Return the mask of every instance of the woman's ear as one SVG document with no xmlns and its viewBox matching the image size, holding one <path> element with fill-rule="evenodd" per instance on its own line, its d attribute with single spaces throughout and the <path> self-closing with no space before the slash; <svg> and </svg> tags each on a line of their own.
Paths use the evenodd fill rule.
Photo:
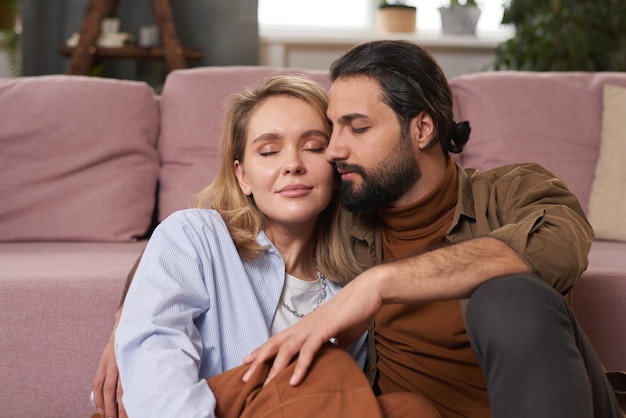
<svg viewBox="0 0 626 418">
<path fill-rule="evenodd" d="M 420 150 L 424 150 L 431 142 L 435 131 L 433 119 L 427 111 L 422 111 L 410 121 L 410 126 L 411 138 Z"/>
<path fill-rule="evenodd" d="M 251 188 L 248 183 L 246 174 L 242 164 L 238 160 L 234 160 L 234 169 L 239 185 L 239 186 L 242 191 L 246 196 L 251 196 L 252 192 Z"/>
</svg>

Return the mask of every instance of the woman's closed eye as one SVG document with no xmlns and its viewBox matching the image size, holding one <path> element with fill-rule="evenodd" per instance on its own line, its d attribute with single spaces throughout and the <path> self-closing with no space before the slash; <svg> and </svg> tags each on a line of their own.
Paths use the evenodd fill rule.
<svg viewBox="0 0 626 418">
<path fill-rule="evenodd" d="M 261 148 L 258 152 L 260 156 L 266 157 L 269 156 L 274 155 L 280 152 L 280 150 L 278 147 L 271 145 L 273 146 L 265 146 Z"/>
<path fill-rule="evenodd" d="M 306 147 L 305 146 L 304 151 L 307 151 L 317 153 L 324 153 L 326 149 L 326 146 L 321 146 L 317 145 L 319 146 L 312 146 Z"/>
</svg>

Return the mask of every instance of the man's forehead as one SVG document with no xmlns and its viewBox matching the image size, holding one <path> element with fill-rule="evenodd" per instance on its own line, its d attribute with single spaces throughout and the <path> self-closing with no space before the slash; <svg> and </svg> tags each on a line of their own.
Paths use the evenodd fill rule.
<svg viewBox="0 0 626 418">
<path fill-rule="evenodd" d="M 352 75 L 340 77 L 333 82 L 330 87 L 329 93 L 331 93 L 335 90 L 339 90 L 344 88 L 348 88 L 352 87 L 357 88 L 363 88 L 369 90 L 377 91 L 380 90 L 380 85 L 377 79 L 366 75 L 359 74 L 357 75 Z"/>
<path fill-rule="evenodd" d="M 377 80 L 368 76 L 362 75 L 354 75 L 356 76 L 341 77 L 334 81 L 329 90 L 329 104 L 327 113 L 330 118 L 341 118 L 347 115 L 359 115 L 363 116 L 367 115 L 372 111 L 373 107 L 377 107 L 381 104 L 384 104 L 381 88 Z M 355 117 L 350 118 L 355 120 Z"/>
</svg>

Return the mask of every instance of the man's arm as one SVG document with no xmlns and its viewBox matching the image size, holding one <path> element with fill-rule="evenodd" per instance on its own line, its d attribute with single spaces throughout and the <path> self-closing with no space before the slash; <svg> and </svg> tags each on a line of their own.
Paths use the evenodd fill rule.
<svg viewBox="0 0 626 418">
<path fill-rule="evenodd" d="M 141 260 L 141 254 L 140 256 L 136 261 L 128 275 L 120 302 L 119 307 L 117 312 L 121 313 L 124 303 L 127 294 L 135 274 L 139 264 Z M 117 326 L 117 321 L 115 325 Z"/>
<path fill-rule="evenodd" d="M 97 410 L 98 414 L 104 417 L 123 418 L 128 418 L 122 402 L 123 389 L 119 377 L 119 373 L 115 356 L 114 345 L 114 334 L 120 319 L 125 298 L 138 266 L 141 259 L 141 255 L 135 263 L 128 275 L 126 281 L 119 307 L 115 314 L 115 319 L 113 329 L 102 354 L 92 384 L 94 403 Z"/>
<path fill-rule="evenodd" d="M 274 364 L 269 373 L 266 383 L 283 370 L 295 355 L 299 355 L 290 383 L 295 386 L 303 380 L 315 354 L 323 344 L 332 338 L 341 346 L 348 345 L 369 327 L 376 313 L 382 305 L 395 303 L 418 304 L 432 301 L 467 298 L 482 283 L 492 278 L 509 274 L 528 272 L 529 268 L 514 250 L 497 238 L 485 237 L 470 240 L 390 263 L 375 266 L 363 272 L 341 290 L 334 298 L 290 328 L 276 335 L 244 359 L 244 363 L 251 367 L 244 377 L 246 381 L 259 364 L 275 356 Z"/>
</svg>

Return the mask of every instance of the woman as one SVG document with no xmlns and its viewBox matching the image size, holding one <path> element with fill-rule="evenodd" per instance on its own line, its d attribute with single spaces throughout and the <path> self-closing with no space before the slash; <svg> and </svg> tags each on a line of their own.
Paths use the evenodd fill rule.
<svg viewBox="0 0 626 418">
<path fill-rule="evenodd" d="M 223 378 L 205 380 L 241 365 L 241 359 L 277 332 L 289 326 L 333 296 L 343 284 L 360 271 L 347 243 L 348 238 L 338 201 L 334 196 L 336 180 L 335 171 L 324 155 L 329 139 L 330 127 L 325 116 L 327 101 L 325 91 L 313 81 L 289 76 L 279 76 L 268 80 L 258 89 L 234 95 L 228 103 L 222 128 L 222 163 L 216 178 L 199 196 L 197 208 L 176 212 L 160 224 L 149 241 L 126 297 L 120 322 L 115 333 L 115 348 L 124 393 L 123 400 L 129 416 L 212 416 L 240 415 L 242 410 L 216 397 L 217 391 L 228 396 L 247 389 L 233 387 L 233 383 L 244 385 L 239 376 L 225 383 Z M 365 356 L 365 338 L 361 338 L 349 350 L 362 369 Z M 381 416 L 368 402 L 376 402 L 372 393 L 365 402 L 359 402 L 371 416 Z M 360 383 L 368 384 L 361 373 L 356 373 Z M 332 403 L 326 398 L 321 404 Z"/>
</svg>

